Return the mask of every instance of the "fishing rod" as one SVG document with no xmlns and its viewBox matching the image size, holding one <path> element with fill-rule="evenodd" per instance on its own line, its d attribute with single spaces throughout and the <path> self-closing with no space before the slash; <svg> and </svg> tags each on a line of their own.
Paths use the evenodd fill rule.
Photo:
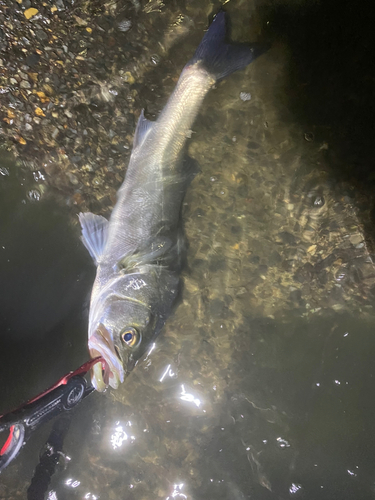
<svg viewBox="0 0 375 500">
<path fill-rule="evenodd" d="M 14 460 L 35 430 L 54 417 L 64 412 L 69 411 L 95 390 L 93 386 L 84 378 L 88 371 L 98 362 L 103 362 L 103 357 L 98 357 L 85 363 L 77 369 L 65 375 L 49 388 L 17 408 L 0 416 L 0 435 L 8 431 L 8 436 L 3 445 L 0 451 L 0 473 Z"/>
</svg>

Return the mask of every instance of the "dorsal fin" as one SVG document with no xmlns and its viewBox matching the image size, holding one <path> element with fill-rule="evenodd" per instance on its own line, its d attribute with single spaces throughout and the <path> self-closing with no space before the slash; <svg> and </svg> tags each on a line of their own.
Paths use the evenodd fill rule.
<svg viewBox="0 0 375 500">
<path fill-rule="evenodd" d="M 141 145 L 148 133 L 151 129 L 153 126 L 155 122 L 153 122 L 145 118 L 144 114 L 144 110 L 142 110 L 138 120 L 134 136 L 133 143 L 133 148 L 134 150 L 137 146 Z"/>
<path fill-rule="evenodd" d="M 82 236 L 81 238 L 85 246 L 97 265 L 103 252 L 107 239 L 109 221 L 101 216 L 88 212 L 86 213 L 81 213 L 78 215 L 82 230 Z"/>
</svg>

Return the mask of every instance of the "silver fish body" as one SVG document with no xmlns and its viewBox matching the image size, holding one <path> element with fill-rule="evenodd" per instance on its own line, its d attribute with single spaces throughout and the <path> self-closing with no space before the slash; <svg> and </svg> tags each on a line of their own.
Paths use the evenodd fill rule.
<svg viewBox="0 0 375 500">
<path fill-rule="evenodd" d="M 184 68 L 175 89 L 156 122 L 146 120 L 142 112 L 136 129 L 132 153 L 124 181 L 118 192 L 118 199 L 109 221 L 100 216 L 89 214 L 79 214 L 84 242 L 97 264 L 97 273 L 92 292 L 89 319 L 89 348 L 91 356 L 103 355 L 105 362 L 103 379 L 102 366 L 95 364 L 92 381 L 97 390 L 103 390 L 108 384 L 115 388 L 124 380 L 125 374 L 132 369 L 154 337 L 158 334 L 169 314 L 178 293 L 183 241 L 180 223 L 180 212 L 182 201 L 193 174 L 190 161 L 184 157 L 184 147 L 190 130 L 205 96 L 215 82 L 229 73 L 245 66 L 258 55 L 255 50 L 242 46 L 234 48 L 224 43 L 225 33 L 225 14 L 220 12 L 211 25 L 192 59 Z"/>
</svg>

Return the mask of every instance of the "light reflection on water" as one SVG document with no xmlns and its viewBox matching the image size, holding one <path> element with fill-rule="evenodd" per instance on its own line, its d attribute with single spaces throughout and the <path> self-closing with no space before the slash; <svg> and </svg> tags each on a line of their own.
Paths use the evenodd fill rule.
<svg viewBox="0 0 375 500">
<path fill-rule="evenodd" d="M 110 438 L 110 443 L 113 449 L 115 450 L 118 448 L 122 447 L 125 442 L 129 440 L 130 443 L 134 442 L 136 438 L 134 435 L 131 435 L 126 432 L 123 425 L 120 424 L 120 421 L 116 421 L 114 431 Z M 125 427 L 131 428 L 131 423 L 130 421 L 125 424 Z M 129 433 L 129 428 L 128 431 Z"/>
<path fill-rule="evenodd" d="M 172 378 L 174 378 L 176 374 L 175 374 L 171 368 L 171 364 L 168 364 L 163 374 L 160 379 L 160 383 L 161 381 L 162 383 L 166 376 L 168 376 Z"/>
<path fill-rule="evenodd" d="M 201 406 L 202 402 L 201 400 L 196 397 L 192 394 L 187 392 L 185 388 L 184 384 L 182 384 L 181 387 L 180 399 L 187 402 L 192 403 L 198 408 Z M 205 411 L 204 409 L 203 412 Z"/>
<path fill-rule="evenodd" d="M 173 491 L 171 495 L 166 498 L 166 500 L 177 499 L 175 498 L 183 500 L 184 499 L 188 499 L 188 496 L 183 493 L 184 483 L 180 483 L 178 484 L 174 484 L 173 487 Z"/>
</svg>

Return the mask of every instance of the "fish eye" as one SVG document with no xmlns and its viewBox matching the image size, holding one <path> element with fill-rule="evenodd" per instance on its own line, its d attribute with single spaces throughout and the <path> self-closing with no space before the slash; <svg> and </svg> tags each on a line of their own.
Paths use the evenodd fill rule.
<svg viewBox="0 0 375 500">
<path fill-rule="evenodd" d="M 130 347 L 134 347 L 135 346 L 139 343 L 140 337 L 138 330 L 133 327 L 126 327 L 122 332 L 120 336 L 123 343 L 124 343 Z"/>
</svg>

